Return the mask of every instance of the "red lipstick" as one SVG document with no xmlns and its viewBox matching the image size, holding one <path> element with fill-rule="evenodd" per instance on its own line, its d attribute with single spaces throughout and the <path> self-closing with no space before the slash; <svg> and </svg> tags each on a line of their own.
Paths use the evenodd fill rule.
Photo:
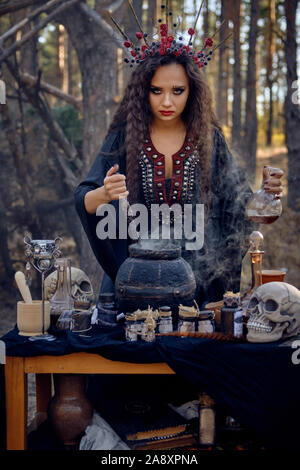
<svg viewBox="0 0 300 470">
<path fill-rule="evenodd" d="M 174 114 L 174 111 L 158 111 L 164 116 L 168 116 Z"/>
</svg>

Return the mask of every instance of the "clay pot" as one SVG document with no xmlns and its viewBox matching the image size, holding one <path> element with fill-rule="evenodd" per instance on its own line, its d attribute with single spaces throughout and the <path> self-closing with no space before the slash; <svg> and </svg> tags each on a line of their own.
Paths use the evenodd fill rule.
<svg viewBox="0 0 300 470">
<path fill-rule="evenodd" d="M 71 447 L 77 445 L 92 417 L 93 408 L 85 394 L 85 376 L 76 374 L 53 374 L 54 380 L 55 394 L 49 403 L 48 410 L 48 417 L 54 431 L 58 437 L 66 447 Z"/>
</svg>

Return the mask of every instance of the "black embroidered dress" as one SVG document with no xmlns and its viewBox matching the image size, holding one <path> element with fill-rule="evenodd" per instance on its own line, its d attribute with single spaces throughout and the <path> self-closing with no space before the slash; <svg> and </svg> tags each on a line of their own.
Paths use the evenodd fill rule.
<svg viewBox="0 0 300 470">
<path fill-rule="evenodd" d="M 211 166 L 211 199 L 209 215 L 204 235 L 204 246 L 198 250 L 184 250 L 184 240 L 181 240 L 182 256 L 190 263 L 195 275 L 197 284 L 196 300 L 199 306 L 206 302 L 220 300 L 225 290 L 239 291 L 239 287 L 242 259 L 248 247 L 248 236 L 257 226 L 244 218 L 245 206 L 251 192 L 244 175 L 229 151 L 223 135 L 215 128 L 214 133 Z M 153 204 L 186 204 L 190 203 L 194 206 L 202 203 L 201 193 L 199 155 L 190 141 L 186 140 L 181 149 L 172 156 L 173 164 L 172 179 L 165 179 L 165 157 L 154 148 L 149 137 L 139 155 L 139 192 L 138 201 L 149 208 Z M 126 157 L 124 149 L 125 129 L 121 128 L 109 133 L 98 156 L 84 181 L 75 190 L 75 202 L 77 211 L 96 258 L 104 270 L 101 291 L 113 290 L 118 269 L 128 256 L 128 245 L 131 240 L 121 239 L 99 239 L 96 234 L 96 228 L 100 218 L 94 214 L 88 214 L 84 205 L 84 198 L 86 193 L 102 186 L 107 172 L 117 162 L 119 166 L 119 172 L 126 175 Z M 115 207 L 117 231 L 119 218 L 119 201 L 109 202 Z"/>
</svg>

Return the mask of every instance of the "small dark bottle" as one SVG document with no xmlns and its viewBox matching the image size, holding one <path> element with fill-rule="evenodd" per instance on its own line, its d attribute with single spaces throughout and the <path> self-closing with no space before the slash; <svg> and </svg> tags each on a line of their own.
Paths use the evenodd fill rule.
<svg viewBox="0 0 300 470">
<path fill-rule="evenodd" d="M 116 326 L 118 321 L 118 314 L 115 303 L 115 297 L 113 293 L 103 293 L 99 295 L 99 300 L 97 305 L 98 313 L 98 324 L 104 326 Z"/>
<path fill-rule="evenodd" d="M 240 303 L 240 297 L 239 293 L 235 294 L 229 290 L 223 295 L 224 305 L 221 310 L 221 330 L 224 334 L 233 335 L 236 337 L 243 337 L 243 312 Z"/>
<path fill-rule="evenodd" d="M 102 307 L 106 310 L 115 310 L 115 298 L 114 294 L 109 292 L 110 293 L 104 293 L 100 294 L 99 299 L 99 305 L 104 306 Z"/>
</svg>

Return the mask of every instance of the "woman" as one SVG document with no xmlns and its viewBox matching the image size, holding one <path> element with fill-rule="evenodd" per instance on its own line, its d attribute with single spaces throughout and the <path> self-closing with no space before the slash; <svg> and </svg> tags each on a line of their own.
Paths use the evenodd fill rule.
<svg viewBox="0 0 300 470">
<path fill-rule="evenodd" d="M 135 69 L 125 91 L 124 97 L 111 124 L 102 148 L 86 179 L 76 188 L 75 197 L 77 210 L 96 257 L 104 271 L 101 292 L 113 291 L 115 278 L 119 267 L 128 255 L 129 239 L 99 239 L 96 234 L 96 228 L 100 218 L 96 216 L 97 207 L 103 204 L 114 204 L 119 221 L 119 198 L 127 197 L 130 203 L 143 203 L 150 211 L 153 204 L 193 204 L 205 204 L 204 245 L 197 250 L 186 250 L 182 241 L 182 255 L 192 266 L 197 282 L 196 301 L 201 308 L 207 302 L 220 300 L 227 289 L 238 291 L 242 259 L 248 247 L 248 236 L 254 228 L 253 222 L 245 220 L 244 214 L 246 202 L 251 193 L 244 176 L 230 153 L 212 108 L 212 96 L 201 71 L 188 53 L 177 54 L 173 51 L 158 51 L 145 56 Z M 267 190 L 281 196 L 282 189 L 280 179 L 276 175 L 268 180 Z"/>
</svg>

